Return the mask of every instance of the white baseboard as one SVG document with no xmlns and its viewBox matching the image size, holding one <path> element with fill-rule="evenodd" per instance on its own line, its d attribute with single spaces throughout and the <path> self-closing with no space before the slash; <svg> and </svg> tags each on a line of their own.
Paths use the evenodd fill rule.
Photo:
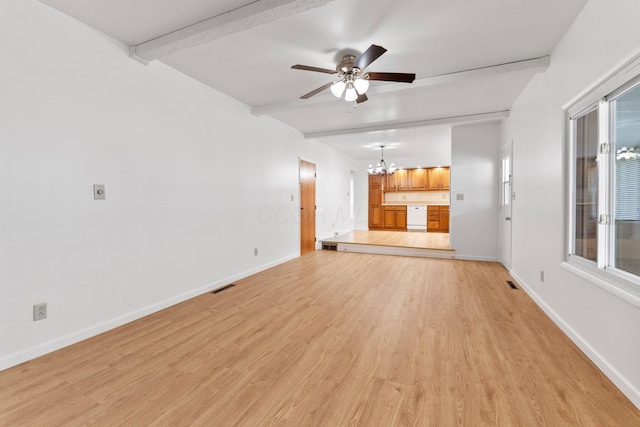
<svg viewBox="0 0 640 427">
<path fill-rule="evenodd" d="M 293 259 L 300 256 L 296 253 L 246 271 L 236 274 L 201 287 L 153 304 L 117 317 L 49 341 L 0 358 L 0 371 L 68 346 L 149 315 L 192 298 L 225 286 L 231 283 Z"/>
<path fill-rule="evenodd" d="M 478 256 L 459 254 L 456 253 L 455 259 L 461 260 L 476 261 L 497 262 L 499 261 L 497 257 L 488 257 Z"/>
<path fill-rule="evenodd" d="M 527 285 L 525 281 L 512 271 L 508 271 L 511 275 L 521 287 L 552 320 L 587 356 L 621 391 L 621 392 L 631 400 L 634 405 L 640 409 L 640 391 L 636 388 L 595 349 L 550 307 Z"/>
</svg>

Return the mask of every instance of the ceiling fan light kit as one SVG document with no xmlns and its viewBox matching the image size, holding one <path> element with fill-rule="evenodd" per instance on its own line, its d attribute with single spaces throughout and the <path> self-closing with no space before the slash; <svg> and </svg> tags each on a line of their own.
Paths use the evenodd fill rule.
<svg viewBox="0 0 640 427">
<path fill-rule="evenodd" d="M 346 55 L 337 63 L 335 71 L 328 69 L 303 65 L 295 65 L 290 68 L 296 69 L 331 74 L 338 78 L 339 80 L 326 84 L 302 96 L 301 99 L 307 99 L 329 88 L 335 97 L 340 98 L 344 97 L 345 101 L 361 103 L 367 100 L 366 92 L 369 88 L 370 80 L 389 81 L 397 82 L 412 83 L 415 79 L 415 74 L 411 73 L 387 73 L 383 72 L 369 73 L 364 73 L 365 68 L 387 51 L 385 48 L 377 45 L 371 45 L 359 58 L 354 55 Z"/>
</svg>

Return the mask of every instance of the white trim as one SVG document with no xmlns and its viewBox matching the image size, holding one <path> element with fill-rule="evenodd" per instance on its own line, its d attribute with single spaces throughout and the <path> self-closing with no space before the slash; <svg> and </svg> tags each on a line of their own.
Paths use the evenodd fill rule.
<svg viewBox="0 0 640 427">
<path fill-rule="evenodd" d="M 225 278 L 201 287 L 150 305 L 114 318 L 49 341 L 6 356 L 0 359 L 0 371 L 68 346 L 97 335 L 177 304 L 227 285 L 233 282 L 247 277 L 299 257 L 299 254 L 292 254 L 285 257 Z"/>
<path fill-rule="evenodd" d="M 378 125 L 365 126 L 358 128 L 353 128 L 341 129 L 317 132 L 305 133 L 304 136 L 306 139 L 333 136 L 374 132 L 385 130 L 400 129 L 429 126 L 443 124 L 461 124 L 473 122 L 488 121 L 493 121 L 505 119 L 509 117 L 509 110 L 504 111 L 490 112 L 470 115 L 450 117 L 438 118 L 418 121 L 406 122 L 388 122 Z"/>
<path fill-rule="evenodd" d="M 499 263 L 499 258 L 495 256 L 488 257 L 482 256 L 467 255 L 461 254 L 463 255 L 456 254 L 455 259 L 461 260 L 474 261 L 491 262 L 495 262 Z"/>
<path fill-rule="evenodd" d="M 620 391 L 633 402 L 636 407 L 640 408 L 640 390 L 636 389 L 632 384 L 599 353 L 578 333 L 561 317 L 549 306 L 526 284 L 526 282 L 512 271 L 509 271 L 511 275 L 521 287 L 551 319 L 585 354 L 603 373 L 608 378 L 609 378 Z M 563 267 L 570 269 L 571 266 L 565 266 L 566 263 L 562 263 Z M 577 270 L 575 274 L 582 274 L 581 270 Z"/>
<path fill-rule="evenodd" d="M 595 103 L 609 95 L 630 80 L 640 74 L 640 54 L 639 53 L 621 66 L 616 70 L 610 73 L 563 106 L 563 110 L 564 108 L 572 118 L 579 112 L 587 108 L 591 104 Z"/>
</svg>

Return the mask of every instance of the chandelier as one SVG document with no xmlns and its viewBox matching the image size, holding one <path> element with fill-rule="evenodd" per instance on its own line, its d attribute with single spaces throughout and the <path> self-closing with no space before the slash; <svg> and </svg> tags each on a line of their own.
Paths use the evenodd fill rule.
<svg viewBox="0 0 640 427">
<path fill-rule="evenodd" d="M 345 101 L 351 102 L 356 101 L 358 97 L 365 94 L 369 87 L 368 74 L 362 74 L 362 70 L 354 66 L 356 58 L 354 55 L 345 55 L 343 59 L 338 63 L 337 68 L 338 76 L 339 80 L 333 83 L 330 88 L 332 94 L 338 98 L 340 98 L 344 95 Z"/>
<path fill-rule="evenodd" d="M 374 169 L 372 165 L 369 165 L 368 171 L 370 175 L 391 175 L 397 170 L 396 166 L 392 163 L 390 167 L 387 167 L 386 163 L 384 160 L 384 155 L 383 151 L 385 146 L 381 144 L 381 160 Z"/>
</svg>

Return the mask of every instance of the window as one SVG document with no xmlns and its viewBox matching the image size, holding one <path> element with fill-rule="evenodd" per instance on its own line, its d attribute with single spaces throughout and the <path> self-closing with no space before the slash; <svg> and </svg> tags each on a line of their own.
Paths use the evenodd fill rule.
<svg viewBox="0 0 640 427">
<path fill-rule="evenodd" d="M 574 122 L 575 130 L 575 181 L 574 222 L 575 226 L 574 241 L 574 254 L 594 262 L 597 262 L 597 241 L 598 181 L 597 159 L 598 145 L 598 113 L 597 109 L 576 118 Z"/>
<path fill-rule="evenodd" d="M 613 182 L 614 193 L 613 214 L 613 223 L 615 230 L 612 237 L 613 243 L 612 262 L 614 267 L 636 275 L 640 277 L 640 83 L 611 100 L 612 144 L 616 151 L 611 153 L 614 167 Z"/>
<path fill-rule="evenodd" d="M 586 268 L 591 268 L 640 285 L 640 78 L 636 78 L 592 100 L 591 105 L 581 106 L 582 110 L 569 114 L 571 151 L 570 159 L 571 181 L 570 191 L 571 195 L 569 226 L 569 263 L 574 262 Z"/>
<path fill-rule="evenodd" d="M 510 156 L 507 156 L 502 159 L 502 205 L 509 205 L 511 200 L 511 175 Z"/>
</svg>

